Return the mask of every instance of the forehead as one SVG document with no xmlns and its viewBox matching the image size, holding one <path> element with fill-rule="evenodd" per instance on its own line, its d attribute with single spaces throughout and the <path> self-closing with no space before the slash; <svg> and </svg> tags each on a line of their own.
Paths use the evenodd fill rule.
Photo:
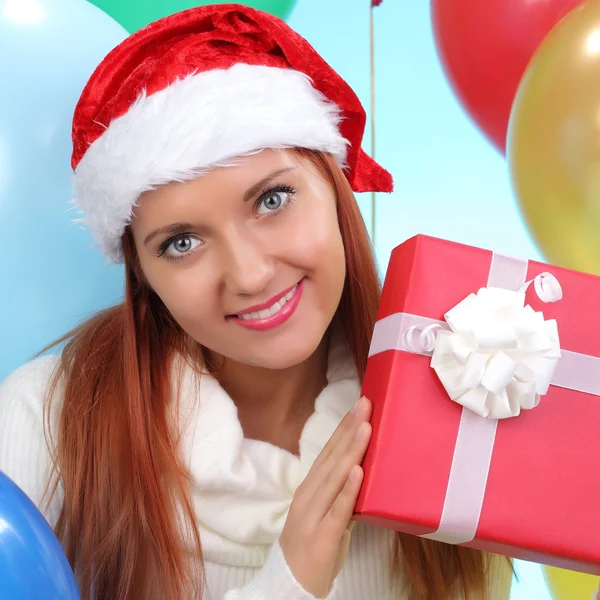
<svg viewBox="0 0 600 600">
<path fill-rule="evenodd" d="M 153 226 L 158 221 L 183 219 L 191 210 L 195 211 L 207 209 L 213 210 L 215 201 L 222 202 L 229 199 L 237 202 L 262 180 L 274 174 L 281 173 L 273 181 L 293 182 L 307 179 L 314 180 L 318 174 L 316 168 L 309 159 L 291 151 L 282 149 L 266 149 L 259 152 L 233 159 L 225 166 L 220 166 L 209 170 L 195 178 L 185 182 L 173 182 L 142 194 L 135 206 L 131 225 L 134 230 L 140 227 Z"/>
<path fill-rule="evenodd" d="M 274 150 L 268 149 L 245 156 L 230 159 L 224 164 L 201 173 L 195 178 L 185 182 L 172 182 L 142 194 L 136 203 L 138 207 L 136 213 L 140 213 L 142 209 L 158 200 L 167 198 L 171 200 L 191 195 L 197 198 L 201 196 L 211 196 L 216 192 L 221 196 L 230 191 L 237 192 L 244 191 L 257 181 L 279 170 L 297 170 L 302 164 L 301 158 L 287 150 Z"/>
</svg>

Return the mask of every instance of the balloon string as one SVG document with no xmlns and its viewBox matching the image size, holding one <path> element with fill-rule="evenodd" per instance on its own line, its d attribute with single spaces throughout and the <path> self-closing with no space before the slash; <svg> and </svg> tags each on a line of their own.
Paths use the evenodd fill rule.
<svg viewBox="0 0 600 600">
<path fill-rule="evenodd" d="M 374 32 L 374 8 L 376 3 L 371 0 L 370 21 L 370 75 L 371 97 L 371 156 L 375 160 L 375 69 Z M 371 194 L 371 210 L 372 214 L 371 233 L 372 244 L 375 248 L 375 233 L 376 211 L 376 195 L 374 191 Z"/>
</svg>

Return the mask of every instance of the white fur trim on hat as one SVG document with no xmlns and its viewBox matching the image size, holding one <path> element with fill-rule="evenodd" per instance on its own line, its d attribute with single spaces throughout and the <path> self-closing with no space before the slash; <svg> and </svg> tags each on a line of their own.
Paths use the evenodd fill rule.
<svg viewBox="0 0 600 600">
<path fill-rule="evenodd" d="M 339 133 L 340 109 L 312 86 L 310 79 L 298 70 L 240 64 L 227 68 L 190 75 L 151 95 L 142 94 L 124 115 L 114 119 L 98 139 L 92 143 L 75 169 L 73 204 L 85 215 L 82 220 L 91 230 L 101 250 L 110 262 L 122 262 L 121 236 L 131 219 L 133 208 L 140 194 L 172 181 L 186 181 L 233 158 L 266 148 L 283 148 L 302 147 L 332 153 L 341 165 L 345 164 L 347 142 Z"/>
</svg>

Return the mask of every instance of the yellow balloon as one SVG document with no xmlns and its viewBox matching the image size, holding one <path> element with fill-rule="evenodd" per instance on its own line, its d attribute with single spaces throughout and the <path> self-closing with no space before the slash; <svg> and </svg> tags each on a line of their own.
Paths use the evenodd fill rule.
<svg viewBox="0 0 600 600">
<path fill-rule="evenodd" d="M 600 275 L 600 0 L 589 0 L 573 10 L 556 25 L 543 41 L 526 70 L 517 93 L 510 118 L 507 151 L 513 186 L 531 233 L 548 260 L 554 264 Z"/>
<path fill-rule="evenodd" d="M 600 581 L 599 577 L 581 573 L 546 566 L 544 568 L 546 580 L 549 588 L 552 594 L 553 600 L 591 600 L 597 591 Z"/>
</svg>

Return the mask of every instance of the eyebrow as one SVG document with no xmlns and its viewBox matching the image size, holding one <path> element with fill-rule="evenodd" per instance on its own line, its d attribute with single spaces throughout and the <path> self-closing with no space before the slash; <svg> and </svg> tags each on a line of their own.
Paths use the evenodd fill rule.
<svg viewBox="0 0 600 600">
<path fill-rule="evenodd" d="M 145 238 L 144 245 L 146 246 L 154 239 L 158 236 L 165 235 L 176 235 L 179 233 L 183 233 L 193 228 L 192 223 L 178 222 L 156 229 Z M 286 167 L 275 171 L 266 176 L 256 183 L 251 186 L 244 194 L 243 198 L 245 202 L 257 195 L 269 182 L 284 173 L 294 170 L 294 167 Z"/>
<path fill-rule="evenodd" d="M 147 236 L 144 241 L 144 245 L 147 246 L 155 237 L 166 234 L 171 235 L 175 235 L 179 233 L 183 233 L 190 230 L 193 226 L 192 224 L 180 222 L 165 226 L 157 229 Z"/>
<path fill-rule="evenodd" d="M 280 175 L 289 171 L 294 170 L 294 167 L 287 167 L 275 171 L 271 173 L 250 187 L 244 194 L 244 201 L 248 201 L 255 196 L 271 181 Z"/>
</svg>

